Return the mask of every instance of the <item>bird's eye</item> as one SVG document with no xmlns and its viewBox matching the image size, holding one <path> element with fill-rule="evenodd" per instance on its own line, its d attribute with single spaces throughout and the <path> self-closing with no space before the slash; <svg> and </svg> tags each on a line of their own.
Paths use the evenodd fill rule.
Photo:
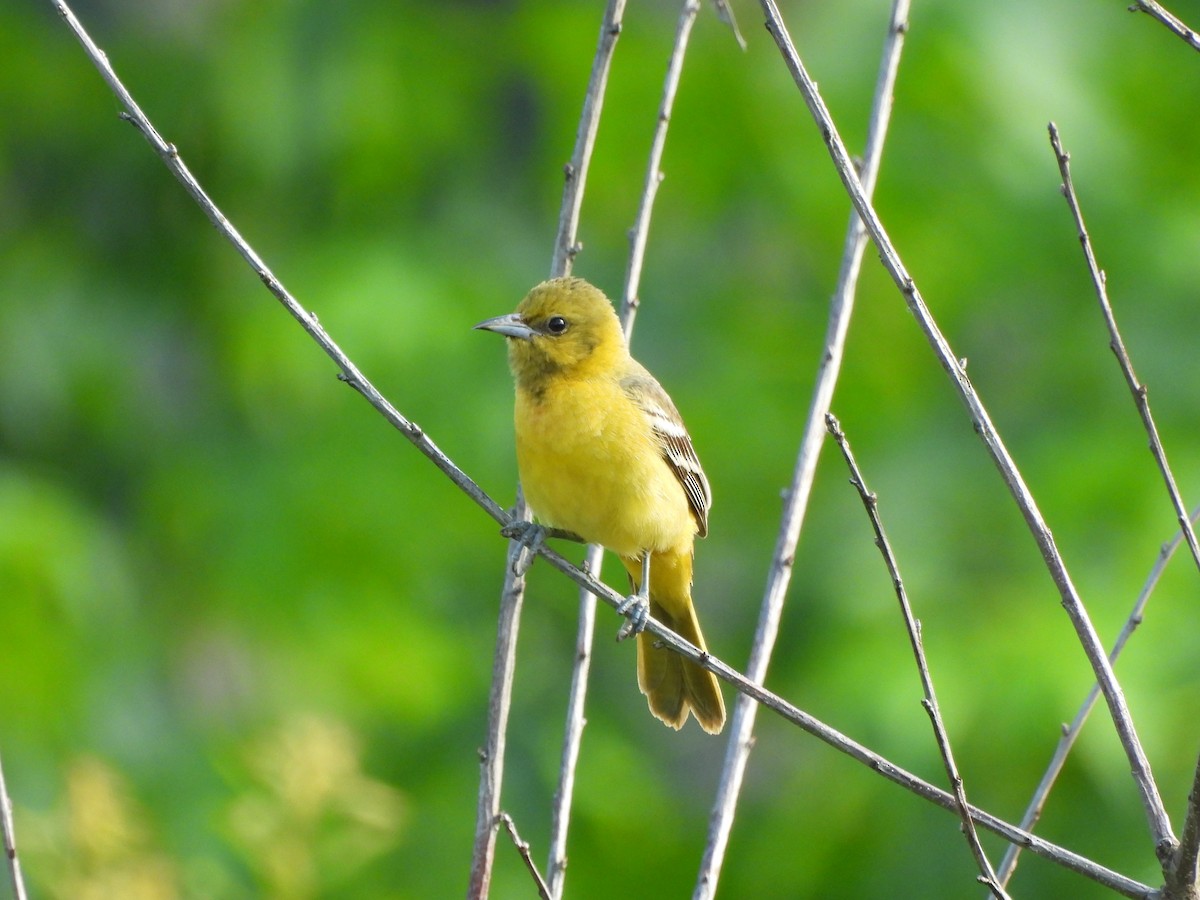
<svg viewBox="0 0 1200 900">
<path fill-rule="evenodd" d="M 560 335 L 566 331 L 568 326 L 567 320 L 560 316 L 554 316 L 549 319 L 546 324 L 546 328 L 549 333 L 553 335 Z"/>
</svg>

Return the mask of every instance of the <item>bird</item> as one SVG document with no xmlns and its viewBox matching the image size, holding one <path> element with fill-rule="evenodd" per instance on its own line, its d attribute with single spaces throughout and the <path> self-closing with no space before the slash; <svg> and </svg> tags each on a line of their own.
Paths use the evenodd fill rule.
<svg viewBox="0 0 1200 900">
<path fill-rule="evenodd" d="M 637 636 L 637 681 L 653 715 L 678 731 L 692 715 L 705 732 L 718 734 L 727 718 L 721 692 L 714 674 L 660 644 L 644 629 L 646 612 L 704 652 L 708 652 L 691 598 L 694 540 L 707 534 L 712 491 L 683 420 L 668 394 L 646 368 L 632 358 L 614 308 L 602 291 L 579 277 L 557 277 L 536 285 L 520 302 L 515 312 L 486 320 L 473 327 L 505 336 L 516 392 L 514 415 L 516 454 L 522 490 L 538 526 L 568 532 L 609 549 L 620 559 L 636 591 L 618 611 L 635 607 L 630 618 Z"/>
</svg>

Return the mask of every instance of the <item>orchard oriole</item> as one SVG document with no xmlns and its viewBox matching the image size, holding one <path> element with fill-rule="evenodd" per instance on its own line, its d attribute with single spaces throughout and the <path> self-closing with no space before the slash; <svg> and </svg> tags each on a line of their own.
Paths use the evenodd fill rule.
<svg viewBox="0 0 1200 900">
<path fill-rule="evenodd" d="M 630 356 L 615 310 L 601 291 L 580 278 L 552 278 L 532 289 L 512 314 L 487 320 L 474 327 L 506 335 L 509 363 L 516 382 L 515 427 L 518 468 L 526 499 L 535 517 L 546 525 L 570 531 L 617 554 L 651 615 L 704 652 L 706 647 L 691 599 L 694 537 L 705 536 L 712 494 L 689 435 L 673 402 L 652 375 Z M 654 642 L 652 634 L 638 633 L 638 681 L 654 716 L 679 730 L 691 712 L 705 731 L 719 734 L 726 718 L 722 696 L 713 674 Z"/>
</svg>

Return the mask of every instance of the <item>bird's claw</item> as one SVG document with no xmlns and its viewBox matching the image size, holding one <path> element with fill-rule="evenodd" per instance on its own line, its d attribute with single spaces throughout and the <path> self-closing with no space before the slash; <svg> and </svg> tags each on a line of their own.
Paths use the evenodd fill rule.
<svg viewBox="0 0 1200 900">
<path fill-rule="evenodd" d="M 547 537 L 547 532 L 545 528 L 530 521 L 515 521 L 501 528 L 501 534 L 515 542 L 516 547 L 511 564 L 513 574 L 519 577 L 524 575 L 528 570 Z"/>
<path fill-rule="evenodd" d="M 647 598 L 638 594 L 634 594 L 625 598 L 623 602 L 616 607 L 616 612 L 627 617 L 617 634 L 617 640 L 622 641 L 644 631 L 649 617 L 649 603 Z"/>
</svg>

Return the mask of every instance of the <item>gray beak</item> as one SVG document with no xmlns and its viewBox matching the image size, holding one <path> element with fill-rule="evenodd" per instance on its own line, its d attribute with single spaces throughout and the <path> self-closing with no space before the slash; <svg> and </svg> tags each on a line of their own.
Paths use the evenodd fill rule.
<svg viewBox="0 0 1200 900">
<path fill-rule="evenodd" d="M 473 329 L 491 331 L 508 337 L 528 340 L 534 337 L 537 333 L 534 329 L 528 326 L 518 314 L 513 313 L 485 320 L 475 325 Z"/>
</svg>

